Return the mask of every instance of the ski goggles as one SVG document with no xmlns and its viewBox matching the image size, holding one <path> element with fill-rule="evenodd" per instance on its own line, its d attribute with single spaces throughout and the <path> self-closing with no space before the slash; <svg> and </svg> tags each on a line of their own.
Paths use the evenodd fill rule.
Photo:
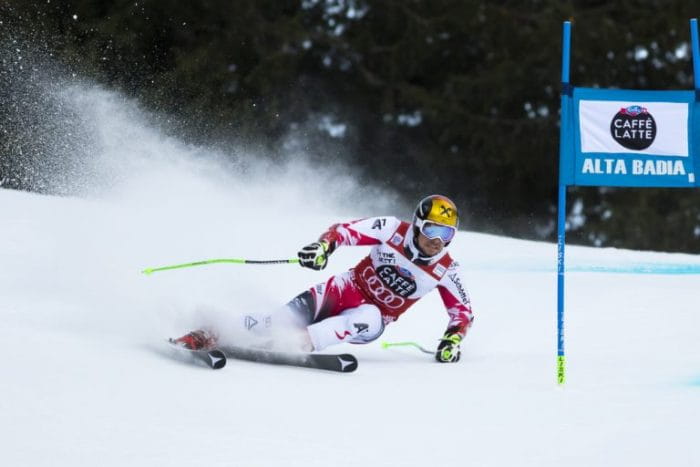
<svg viewBox="0 0 700 467">
<path fill-rule="evenodd" d="M 445 245 L 455 237 L 456 229 L 453 227 L 418 219 L 417 226 L 422 234 L 429 239 L 440 238 Z"/>
</svg>

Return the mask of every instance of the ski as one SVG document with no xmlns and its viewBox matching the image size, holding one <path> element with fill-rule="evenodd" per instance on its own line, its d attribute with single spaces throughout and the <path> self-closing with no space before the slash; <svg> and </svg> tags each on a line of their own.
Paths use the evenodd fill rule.
<svg viewBox="0 0 700 467">
<path fill-rule="evenodd" d="M 219 348 L 226 357 L 242 360 L 272 364 L 285 365 L 347 373 L 355 371 L 358 366 L 358 361 L 352 354 L 324 354 L 302 353 L 292 353 L 259 349 L 230 346 L 223 346 Z"/>
<path fill-rule="evenodd" d="M 169 339 L 168 343 L 172 345 L 174 349 L 180 350 L 191 356 L 194 360 L 204 362 L 209 367 L 213 369 L 220 369 L 225 367 L 227 360 L 226 355 L 219 349 L 209 349 L 195 350 L 189 349 L 178 344 L 173 339 Z"/>
</svg>

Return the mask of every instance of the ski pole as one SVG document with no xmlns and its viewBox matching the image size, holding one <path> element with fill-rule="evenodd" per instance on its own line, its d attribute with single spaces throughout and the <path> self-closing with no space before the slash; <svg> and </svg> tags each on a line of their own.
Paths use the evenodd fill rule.
<svg viewBox="0 0 700 467">
<path fill-rule="evenodd" d="M 396 342 L 392 343 L 388 342 L 382 342 L 381 345 L 382 348 L 386 349 L 390 347 L 400 347 L 400 346 L 417 348 L 419 350 L 424 353 L 433 355 L 436 352 L 433 350 L 427 349 L 423 347 L 417 343 L 413 342 Z"/>
<path fill-rule="evenodd" d="M 154 272 L 177 269 L 185 268 L 204 265 L 221 263 L 238 264 L 257 264 L 261 265 L 282 264 L 291 264 L 298 263 L 300 259 L 295 258 L 291 259 L 265 260 L 233 259 L 216 259 L 204 260 L 195 262 L 179 264 L 145 269 L 140 272 L 149 275 Z"/>
</svg>

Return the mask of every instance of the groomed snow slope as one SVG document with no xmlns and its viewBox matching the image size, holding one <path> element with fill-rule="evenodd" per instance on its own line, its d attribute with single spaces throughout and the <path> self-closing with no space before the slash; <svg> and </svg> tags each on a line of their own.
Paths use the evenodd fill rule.
<svg viewBox="0 0 700 467">
<path fill-rule="evenodd" d="M 219 256 L 287 257 L 332 220 L 323 214 L 301 223 L 281 205 L 268 201 L 266 218 L 242 225 L 231 215 L 237 200 L 214 194 L 186 204 L 181 198 L 160 205 L 112 200 L 93 201 L 41 196 L 4 190 L 0 192 L 3 227 L 0 233 L 0 345 L 3 357 L 0 361 L 0 431 L 4 466 L 140 465 L 275 466 L 514 466 L 660 466 L 692 466 L 700 464 L 696 443 L 700 410 L 700 352 L 697 275 L 573 273 L 568 274 L 567 317 L 568 385 L 563 389 L 555 385 L 555 273 L 542 270 L 555 261 L 555 246 L 462 232 L 451 249 L 466 269 L 464 278 L 473 298 L 477 322 L 465 343 L 462 362 L 444 366 L 413 350 L 383 350 L 378 343 L 337 348 L 357 354 L 361 365 L 355 374 L 342 375 L 234 361 L 219 372 L 171 359 L 162 341 L 204 321 L 214 321 L 224 329 L 247 310 L 279 305 L 309 285 L 350 266 L 365 253 L 363 247 L 340 250 L 327 270 L 317 274 L 294 266 L 213 266 L 144 276 L 138 272 L 143 267 Z M 384 341 L 415 340 L 430 346 L 444 329 L 446 319 L 437 294 L 427 298 L 385 331 Z M 571 264 L 693 263 L 697 257 L 571 248 Z"/>
<path fill-rule="evenodd" d="M 352 266 L 367 252 L 363 247 L 339 249 L 324 272 L 305 271 L 295 265 L 261 267 L 221 265 L 142 275 L 139 271 L 146 267 L 220 257 L 288 258 L 333 222 L 371 215 L 394 214 L 391 193 L 370 191 L 347 171 L 332 167 L 324 173 L 301 163 L 235 166 L 220 163 L 217 155 L 164 137 L 114 94 L 79 87 L 63 96 L 95 130 L 88 191 L 80 198 L 52 197 L 0 189 L 0 454 L 5 466 L 236 466 L 247 467 L 442 466 L 700 466 L 697 444 L 700 415 L 700 283 L 698 274 L 654 274 L 698 271 L 700 260 L 694 256 L 569 247 L 566 329 L 568 380 L 564 389 L 556 386 L 556 246 L 460 231 L 450 250 L 464 268 L 464 282 L 472 297 L 476 319 L 458 364 L 442 365 L 411 349 L 385 350 L 376 342 L 366 346 L 340 345 L 338 351 L 355 353 L 361 362 L 357 373 L 343 375 L 235 361 L 219 372 L 171 358 L 163 340 L 207 323 L 227 334 L 247 311 L 273 309 L 311 285 Z M 447 318 L 437 294 L 432 293 L 386 330 L 383 341 L 413 340 L 430 347 L 443 332 Z M 619 273 L 590 272 L 601 265 Z"/>
</svg>

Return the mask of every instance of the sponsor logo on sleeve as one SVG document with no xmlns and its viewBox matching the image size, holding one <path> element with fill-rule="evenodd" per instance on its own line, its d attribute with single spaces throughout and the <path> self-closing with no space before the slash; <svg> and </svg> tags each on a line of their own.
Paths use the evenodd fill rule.
<svg viewBox="0 0 700 467">
<path fill-rule="evenodd" d="M 449 274 L 448 276 L 455 285 L 463 304 L 467 305 L 470 301 L 468 296 L 464 288 L 458 275 L 456 274 Z"/>
<path fill-rule="evenodd" d="M 376 219 L 371 228 L 372 229 L 376 229 L 381 230 L 386 224 L 386 218 L 380 218 Z"/>
</svg>

